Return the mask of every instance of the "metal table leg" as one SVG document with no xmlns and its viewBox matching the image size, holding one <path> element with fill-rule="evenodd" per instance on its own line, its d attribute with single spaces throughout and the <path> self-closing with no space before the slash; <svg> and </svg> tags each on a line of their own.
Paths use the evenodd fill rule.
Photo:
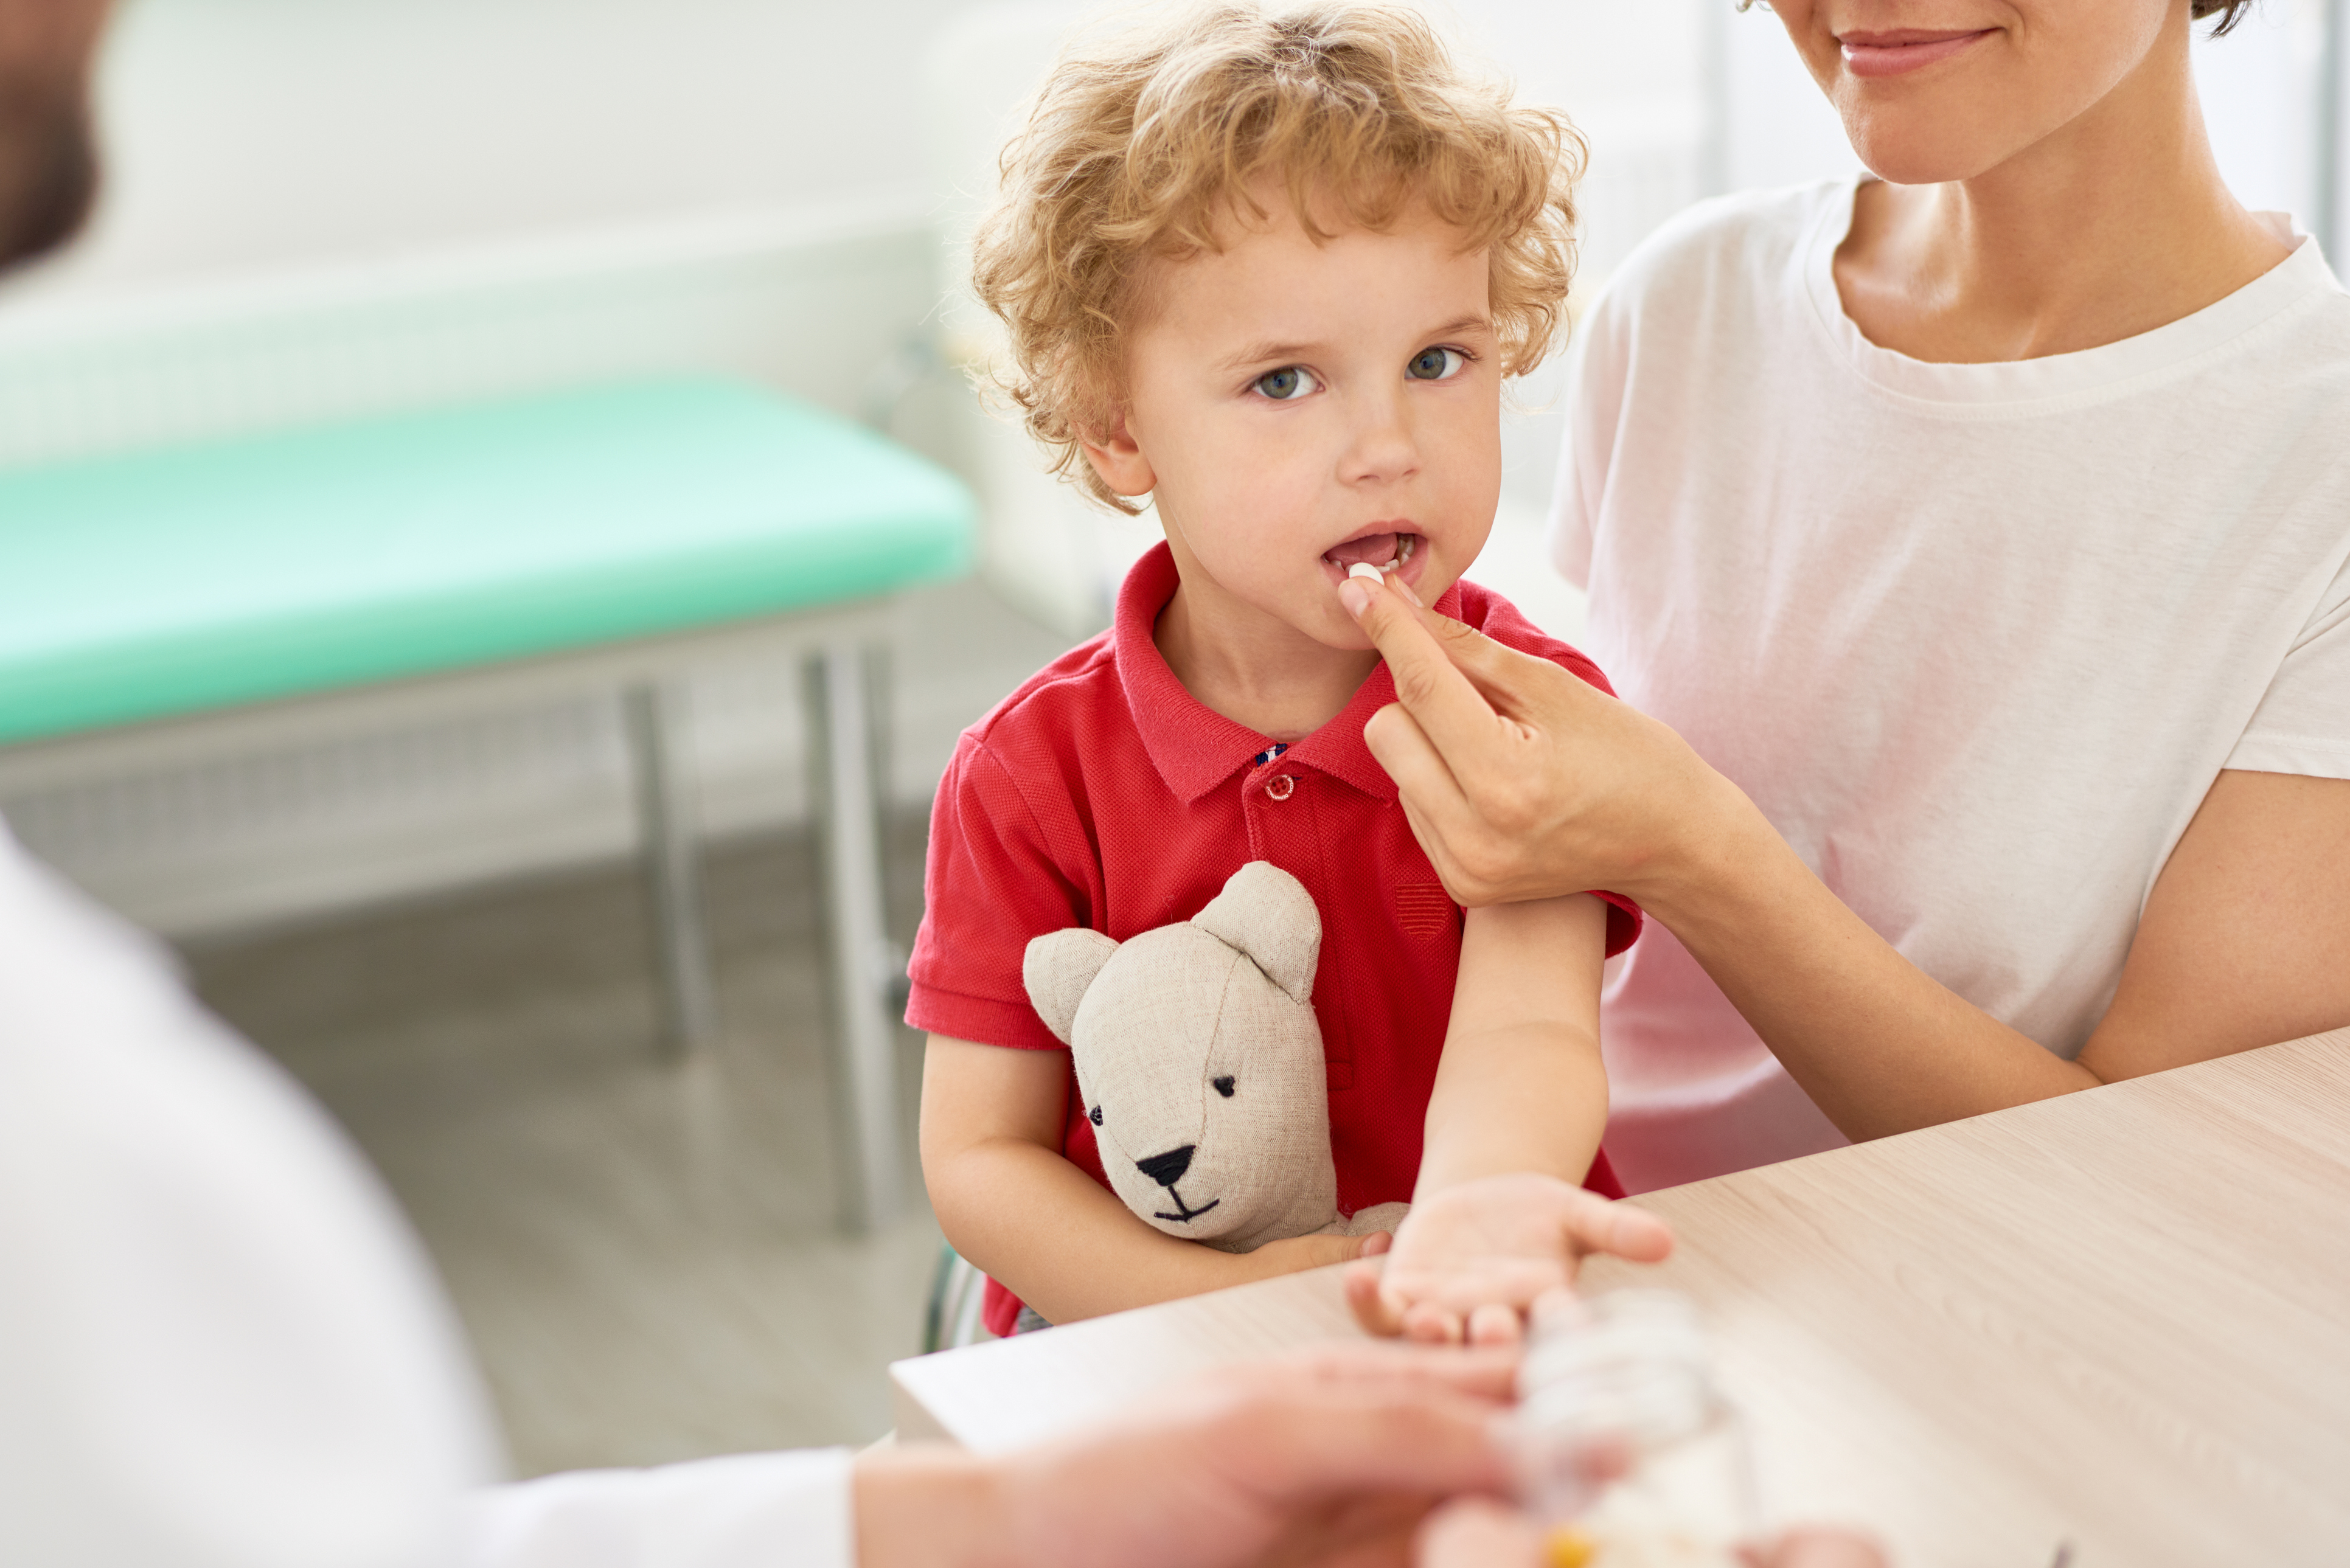
<svg viewBox="0 0 2350 1568">
<path fill-rule="evenodd" d="M 661 1030 L 664 1048 L 681 1057 L 710 1044 L 716 1034 L 715 992 L 699 885 L 695 821 L 691 790 L 678 753 L 683 693 L 674 685 L 648 682 L 626 689 L 623 702 L 639 821 L 640 845 L 652 914 L 657 958 L 662 983 Z"/>
<path fill-rule="evenodd" d="M 837 645 L 810 659 L 804 671 L 810 744 L 812 802 L 824 901 L 832 1071 L 844 1227 L 858 1232 L 886 1223 L 899 1212 L 900 1160 L 892 1017 L 888 1004 L 897 977 L 886 928 L 880 848 L 881 820 L 870 713 L 874 695 L 866 661 L 857 648 Z"/>
</svg>

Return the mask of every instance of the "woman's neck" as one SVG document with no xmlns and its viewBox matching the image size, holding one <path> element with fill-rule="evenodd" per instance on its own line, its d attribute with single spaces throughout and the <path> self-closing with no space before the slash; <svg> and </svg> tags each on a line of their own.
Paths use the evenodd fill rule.
<svg viewBox="0 0 2350 1568">
<path fill-rule="evenodd" d="M 1871 342 L 1921 360 L 1956 364 L 2020 360 L 2092 348 L 2155 329 L 2210 306 L 2281 263 L 2290 249 L 2240 204 L 2220 178 L 2196 102 L 2183 27 L 2151 52 L 2130 77 L 2064 128 L 1976 177 L 1932 185 L 1865 184 L 1856 195 L 1853 224 L 1835 257 L 1835 276 L 1846 312 Z"/>
</svg>

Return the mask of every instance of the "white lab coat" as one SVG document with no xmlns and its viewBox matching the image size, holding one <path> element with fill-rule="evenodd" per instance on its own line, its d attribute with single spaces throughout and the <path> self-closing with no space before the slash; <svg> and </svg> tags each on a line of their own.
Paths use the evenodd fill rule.
<svg viewBox="0 0 2350 1568">
<path fill-rule="evenodd" d="M 852 1562 L 847 1457 L 840 1452 L 750 1455 L 642 1471 L 587 1472 L 498 1486 L 499 1442 L 454 1315 L 401 1215 L 341 1134 L 280 1069 L 192 1003 L 164 950 L 84 898 L 24 854 L 0 825 L 0 1562 L 18 1568 L 841 1568 Z"/>
</svg>

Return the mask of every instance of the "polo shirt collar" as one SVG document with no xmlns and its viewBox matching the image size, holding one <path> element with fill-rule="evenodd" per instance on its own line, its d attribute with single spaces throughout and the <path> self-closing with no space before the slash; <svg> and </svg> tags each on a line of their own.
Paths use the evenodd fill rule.
<svg viewBox="0 0 2350 1568">
<path fill-rule="evenodd" d="M 1204 706 L 1184 688 L 1154 644 L 1154 625 L 1180 581 L 1170 549 L 1163 541 L 1146 553 L 1128 574 L 1119 592 L 1112 633 L 1114 653 L 1126 700 L 1147 754 L 1169 788 L 1187 804 L 1199 800 L 1253 763 L 1274 742 Z M 1391 778 L 1370 753 L 1362 729 L 1375 711 L 1396 700 L 1392 674 L 1381 661 L 1338 715 L 1287 749 L 1283 763 L 1314 769 L 1382 801 L 1394 801 L 1398 792 Z M 1437 612 L 1458 618 L 1461 607 L 1456 583 L 1436 603 Z"/>
</svg>

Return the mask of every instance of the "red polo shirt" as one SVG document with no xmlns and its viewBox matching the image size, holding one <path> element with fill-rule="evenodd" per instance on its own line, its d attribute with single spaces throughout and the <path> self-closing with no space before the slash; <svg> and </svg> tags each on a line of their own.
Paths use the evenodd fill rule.
<svg viewBox="0 0 2350 1568">
<path fill-rule="evenodd" d="M 1194 916 L 1245 862 L 1265 859 L 1295 876 L 1314 898 L 1325 923 L 1313 998 L 1324 1041 L 1339 1208 L 1346 1212 L 1411 1196 L 1421 1155 L 1423 1124 L 1451 1011 L 1464 920 L 1412 834 L 1393 783 L 1364 743 L 1364 723 L 1395 697 L 1391 674 L 1380 664 L 1338 717 L 1286 749 L 1203 706 L 1180 683 L 1153 642 L 1154 624 L 1179 581 L 1164 544 L 1139 560 L 1123 584 L 1113 628 L 1054 661 L 962 736 L 933 806 L 926 880 L 926 910 L 911 961 L 910 1026 L 962 1040 L 1022 1049 L 1066 1050 L 1032 1009 L 1022 981 L 1023 952 L 1034 936 L 1078 925 L 1120 940 Z M 1546 657 L 1611 695 L 1606 678 L 1582 653 L 1541 633 L 1501 597 L 1464 581 L 1435 607 L 1519 650 Z M 1072 1074 L 1065 1120 L 1064 1155 L 1107 1186 Z M 1627 898 L 1602 893 L 1610 904 L 1607 951 L 1621 951 L 1638 933 L 1640 913 Z M 991 1282 L 988 1327 L 1007 1333 L 1018 1303 Z M 1602 1153 L 1586 1184 L 1612 1197 L 1622 1194 Z"/>
</svg>

